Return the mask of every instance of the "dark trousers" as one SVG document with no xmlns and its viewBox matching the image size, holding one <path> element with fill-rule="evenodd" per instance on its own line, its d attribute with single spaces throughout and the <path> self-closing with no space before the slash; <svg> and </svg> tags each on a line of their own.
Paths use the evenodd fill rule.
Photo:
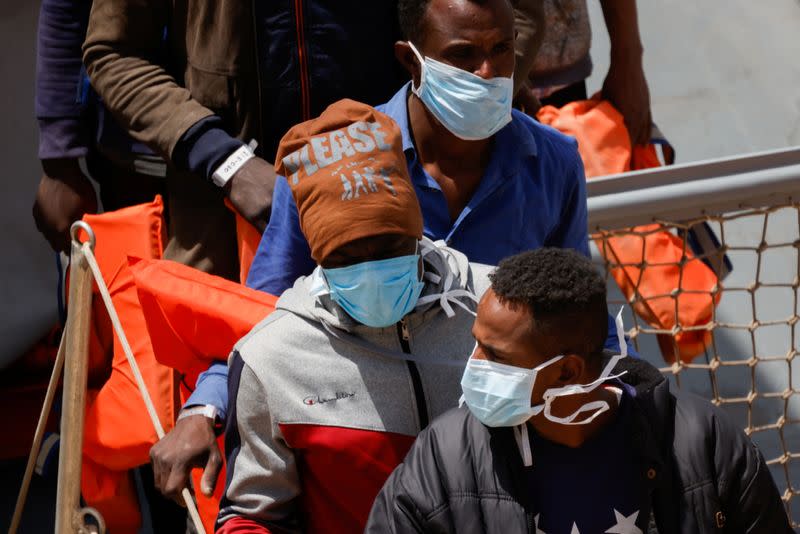
<svg viewBox="0 0 800 534">
<path fill-rule="evenodd" d="M 166 180 L 164 176 L 154 176 L 137 172 L 132 161 L 119 159 L 112 156 L 94 152 L 87 159 L 87 166 L 92 178 L 99 184 L 99 196 L 105 211 L 112 211 L 122 208 L 152 201 L 157 194 L 166 197 Z"/>
</svg>

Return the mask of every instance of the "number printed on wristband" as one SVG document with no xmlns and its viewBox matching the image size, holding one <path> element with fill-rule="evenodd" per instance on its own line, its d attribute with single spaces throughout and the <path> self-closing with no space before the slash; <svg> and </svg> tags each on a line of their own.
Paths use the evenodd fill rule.
<svg viewBox="0 0 800 534">
<path fill-rule="evenodd" d="M 219 187 L 224 187 L 230 179 L 244 164 L 256 156 L 248 145 L 243 145 L 232 153 L 215 171 L 212 176 L 213 183 Z"/>
</svg>

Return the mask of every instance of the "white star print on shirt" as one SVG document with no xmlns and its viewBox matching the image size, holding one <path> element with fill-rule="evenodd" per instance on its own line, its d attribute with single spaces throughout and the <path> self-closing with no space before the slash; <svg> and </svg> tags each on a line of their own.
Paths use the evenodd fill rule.
<svg viewBox="0 0 800 534">
<path fill-rule="evenodd" d="M 616 524 L 604 532 L 607 534 L 643 534 L 642 530 L 637 527 L 635 523 L 638 517 L 639 511 L 637 511 L 628 517 L 614 509 Z M 534 519 L 535 534 L 547 534 L 546 532 L 540 529 L 538 525 L 541 514 L 537 514 Z M 581 534 L 576 524 L 574 521 L 570 534 Z"/>
<path fill-rule="evenodd" d="M 639 511 L 638 511 L 627 517 L 623 514 L 619 513 L 615 508 L 614 512 L 616 519 L 616 524 L 604 532 L 608 534 L 643 534 L 642 530 L 637 527 L 635 523 L 638 517 Z"/>
</svg>

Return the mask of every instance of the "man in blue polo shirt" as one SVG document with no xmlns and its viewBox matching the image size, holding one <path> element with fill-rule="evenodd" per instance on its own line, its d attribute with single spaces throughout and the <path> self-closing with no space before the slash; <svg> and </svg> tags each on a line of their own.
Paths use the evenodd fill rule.
<svg viewBox="0 0 800 534">
<path fill-rule="evenodd" d="M 496 265 L 501 259 L 521 251 L 544 246 L 570 247 L 588 255 L 587 222 L 583 167 L 575 141 L 511 108 L 511 78 L 514 69 L 513 14 L 506 0 L 488 2 L 485 7 L 466 0 L 453 3 L 434 0 L 400 0 L 399 5 L 400 25 L 406 40 L 395 44 L 396 56 L 413 77 L 387 103 L 376 108 L 393 118 L 400 126 L 408 168 L 423 211 L 426 236 L 463 252 L 474 262 Z M 298 217 L 286 178 L 279 177 L 275 186 L 271 218 L 251 268 L 246 285 L 278 296 L 298 278 L 316 267 L 298 225 Z M 502 10 L 508 20 L 487 17 L 470 20 L 471 14 Z"/>
<path fill-rule="evenodd" d="M 509 255 L 544 246 L 574 249 L 588 256 L 586 193 L 583 168 L 575 141 L 511 108 L 514 55 L 514 14 L 509 0 L 399 0 L 398 7 L 400 24 L 406 40 L 395 43 L 396 56 L 413 78 L 389 102 L 377 108 L 394 119 L 401 129 L 407 166 L 423 213 L 425 236 L 465 253 L 472 262 L 495 264 Z M 311 273 L 316 266 L 302 232 L 287 178 L 278 176 L 274 191 L 271 217 L 250 270 L 247 285 L 280 296 L 298 277 Z M 181 420 L 170 435 L 152 449 L 156 471 L 184 469 L 185 464 L 173 461 L 180 442 L 183 456 L 197 456 L 188 463 L 194 464 L 216 456 L 212 426 L 194 417 Z M 212 406 L 223 420 L 227 406 L 227 365 L 219 361 L 201 376 L 186 406 Z M 212 487 L 219 468 L 209 460 L 200 490 L 206 492 Z M 314 162 L 294 162 L 313 165 L 331 158 L 331 146 L 315 147 Z M 612 320 L 610 346 L 616 346 Z M 181 480 L 166 473 L 163 479 Z M 290 169 L 293 162 L 283 162 Z"/>
</svg>

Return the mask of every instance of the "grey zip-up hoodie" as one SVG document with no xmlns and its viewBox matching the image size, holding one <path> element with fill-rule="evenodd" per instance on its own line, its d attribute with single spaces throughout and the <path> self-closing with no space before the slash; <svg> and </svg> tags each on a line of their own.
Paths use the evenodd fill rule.
<svg viewBox="0 0 800 534">
<path fill-rule="evenodd" d="M 221 532 L 254 522 L 270 532 L 299 530 L 337 532 L 353 532 L 363 530 L 373 499 L 394 467 L 401 461 L 417 434 L 434 418 L 457 405 L 463 368 L 475 344 L 471 332 L 476 303 L 467 293 L 479 298 L 489 285 L 488 277 L 491 267 L 469 263 L 463 253 L 423 240 L 425 286 L 418 307 L 395 326 L 377 329 L 359 324 L 320 290 L 318 273 L 300 279 L 279 298 L 275 311 L 236 345 L 230 360 L 229 388 L 232 408 L 226 432 L 228 479 L 218 522 Z"/>
</svg>

